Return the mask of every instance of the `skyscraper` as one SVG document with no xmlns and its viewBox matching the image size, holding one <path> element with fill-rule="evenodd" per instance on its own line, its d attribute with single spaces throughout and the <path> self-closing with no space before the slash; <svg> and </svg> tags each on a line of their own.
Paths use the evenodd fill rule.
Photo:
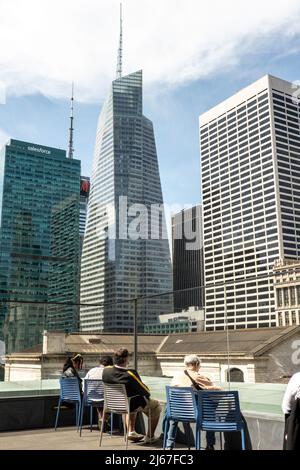
<svg viewBox="0 0 300 470">
<path fill-rule="evenodd" d="M 179 312 L 192 306 L 200 308 L 204 306 L 204 291 L 203 287 L 204 283 L 203 246 L 202 223 L 202 206 L 198 205 L 191 208 L 186 209 L 176 214 L 172 218 L 172 239 L 173 261 L 173 279 L 174 299 L 174 311 Z"/>
<path fill-rule="evenodd" d="M 42 330 L 46 328 L 67 331 L 77 329 L 78 319 L 78 309 L 76 305 L 78 298 L 79 232 L 79 207 L 80 161 L 66 159 L 66 151 L 16 140 L 12 140 L 1 150 L 0 159 L 0 287 L 1 292 L 0 317 L 1 339 L 5 338 L 8 351 L 19 351 L 32 346 L 40 342 Z M 75 305 L 58 305 L 70 303 Z"/>
<path fill-rule="evenodd" d="M 80 218 L 79 229 L 81 241 L 81 246 L 83 243 L 83 239 L 85 231 L 86 220 L 87 214 L 88 201 L 90 188 L 90 179 L 91 178 L 82 176 L 80 180 Z"/>
<path fill-rule="evenodd" d="M 206 291 L 206 330 L 230 328 L 276 327 L 272 270 L 275 259 L 295 259 L 300 257 L 300 169 L 299 104 L 293 85 L 283 80 L 267 75 L 200 116 L 201 155 L 204 222 L 205 273 Z"/>
<path fill-rule="evenodd" d="M 161 212 L 157 211 L 157 216 L 150 219 L 151 206 L 163 204 L 159 171 L 152 122 L 143 115 L 142 104 L 142 70 L 114 80 L 100 115 L 97 129 L 86 230 L 84 241 L 81 266 L 81 302 L 80 321 L 82 330 L 117 331 L 133 331 L 133 303 L 127 300 L 143 296 L 150 296 L 172 290 L 171 269 L 168 239 L 162 237 L 165 221 Z M 155 297 L 138 302 L 138 320 L 140 329 L 143 330 L 143 324 L 156 321 L 159 314 L 172 312 L 172 302 L 169 296 L 159 298 Z M 137 211 L 140 215 L 140 234 L 134 230 Z"/>
</svg>

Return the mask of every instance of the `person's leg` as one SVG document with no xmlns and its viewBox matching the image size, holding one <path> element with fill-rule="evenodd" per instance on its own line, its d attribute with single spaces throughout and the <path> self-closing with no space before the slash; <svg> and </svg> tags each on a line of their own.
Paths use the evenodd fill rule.
<svg viewBox="0 0 300 470">
<path fill-rule="evenodd" d="M 166 447 L 167 448 L 173 449 L 175 445 L 175 441 L 178 427 L 178 422 L 176 421 L 171 420 L 170 422 L 169 420 L 169 427 L 167 436 Z"/>
<path fill-rule="evenodd" d="M 207 431 L 206 434 L 206 442 L 207 448 L 210 448 L 214 446 L 215 444 L 215 433 L 212 431 Z"/>
<path fill-rule="evenodd" d="M 135 431 L 135 427 L 136 419 L 137 414 L 135 413 L 130 413 L 129 418 L 128 420 L 128 415 L 125 416 L 125 422 L 129 433 Z"/>
<path fill-rule="evenodd" d="M 158 401 L 150 398 L 147 405 L 143 410 L 143 411 L 148 417 L 148 426 L 147 437 L 149 438 L 153 438 L 159 420 L 161 409 L 160 405 Z"/>
</svg>

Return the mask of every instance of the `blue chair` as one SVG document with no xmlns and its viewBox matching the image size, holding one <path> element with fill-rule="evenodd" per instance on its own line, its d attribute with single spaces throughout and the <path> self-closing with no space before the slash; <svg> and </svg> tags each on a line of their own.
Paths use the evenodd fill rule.
<svg viewBox="0 0 300 470">
<path fill-rule="evenodd" d="M 80 417 L 80 436 L 81 436 L 82 429 L 83 414 L 85 406 L 90 408 L 90 431 L 92 431 L 93 408 L 103 408 L 104 402 L 104 384 L 102 380 L 98 379 L 84 379 L 83 384 L 84 394 L 81 402 Z M 113 429 L 113 413 L 111 413 L 111 436 Z"/>
<path fill-rule="evenodd" d="M 196 423 L 196 429 L 195 446 L 197 450 L 200 448 L 200 432 L 198 410 L 195 391 L 190 387 L 178 387 L 166 386 L 167 407 L 164 425 L 164 434 L 163 447 L 165 450 L 170 421 L 189 423 Z"/>
<path fill-rule="evenodd" d="M 242 449 L 245 450 L 245 434 L 244 425 L 240 409 L 238 391 L 207 391 L 203 390 L 197 392 L 200 429 L 204 431 L 225 432 L 241 431 Z M 200 447 L 201 433 L 199 433 L 199 449 Z"/>
<path fill-rule="evenodd" d="M 81 403 L 81 396 L 79 382 L 76 377 L 60 377 L 60 394 L 57 411 L 55 425 L 55 430 L 56 432 L 60 411 L 61 403 L 63 402 L 75 404 L 76 420 L 76 426 L 79 427 L 79 415 Z"/>
</svg>

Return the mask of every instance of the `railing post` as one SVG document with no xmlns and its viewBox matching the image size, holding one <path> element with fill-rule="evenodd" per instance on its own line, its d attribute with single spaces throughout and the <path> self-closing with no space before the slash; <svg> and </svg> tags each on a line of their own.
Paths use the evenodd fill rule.
<svg viewBox="0 0 300 470">
<path fill-rule="evenodd" d="M 137 298 L 135 298 L 134 301 L 134 369 L 137 370 L 138 366 L 138 340 L 137 321 Z"/>
</svg>

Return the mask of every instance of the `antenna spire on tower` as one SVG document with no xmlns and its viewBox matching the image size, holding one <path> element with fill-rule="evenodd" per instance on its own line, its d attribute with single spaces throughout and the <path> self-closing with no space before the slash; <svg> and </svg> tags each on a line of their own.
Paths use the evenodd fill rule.
<svg viewBox="0 0 300 470">
<path fill-rule="evenodd" d="M 121 78 L 122 76 L 122 55 L 123 41 L 122 22 L 122 3 L 120 3 L 120 30 L 119 47 L 118 51 L 117 68 L 117 78 Z"/>
<path fill-rule="evenodd" d="M 73 143 L 73 139 L 74 129 L 73 125 L 74 115 L 74 82 L 72 82 L 72 87 L 71 106 L 70 120 L 69 137 L 68 156 L 69 159 L 73 159 L 74 150 Z"/>
</svg>

